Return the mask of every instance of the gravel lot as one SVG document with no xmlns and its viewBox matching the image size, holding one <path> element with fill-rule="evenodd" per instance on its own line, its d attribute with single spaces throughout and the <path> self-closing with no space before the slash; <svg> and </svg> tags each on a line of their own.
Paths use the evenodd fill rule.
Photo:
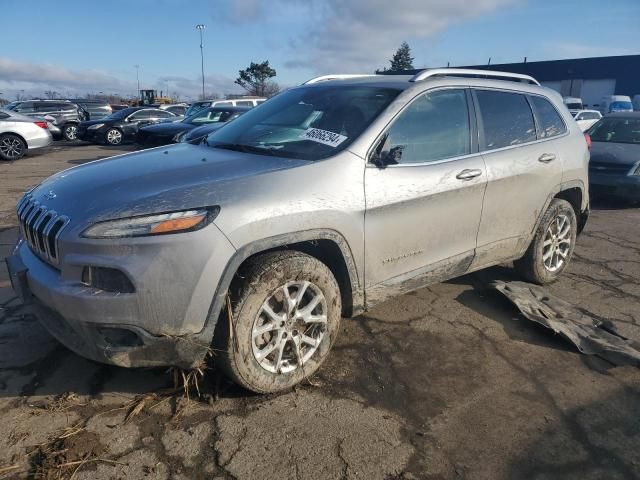
<svg viewBox="0 0 640 480">
<path fill-rule="evenodd" d="M 478 479 L 550 478 L 611 479 L 640 478 L 640 371 L 634 367 L 615 367 L 599 358 L 580 355 L 570 344 L 523 318 L 507 300 L 488 286 L 493 279 L 514 279 L 510 268 L 498 267 L 414 292 L 381 305 L 364 316 L 344 321 L 331 358 L 310 382 L 282 395 L 258 396 L 242 391 L 210 370 L 201 386 L 202 399 L 164 394 L 172 380 L 164 370 L 126 370 L 86 361 L 56 344 L 14 299 L 3 264 L 0 278 L 0 478 L 41 478 L 108 479 L 112 478 L 365 479 L 459 478 Z M 596 205 L 568 273 L 548 290 L 598 316 L 612 320 L 628 337 L 640 339 L 640 209 L 608 204 Z M 24 188 L 61 169 L 115 153 L 110 147 L 67 145 L 17 162 L 0 164 L 0 256 L 7 256 L 16 238 L 14 204 Z"/>
</svg>

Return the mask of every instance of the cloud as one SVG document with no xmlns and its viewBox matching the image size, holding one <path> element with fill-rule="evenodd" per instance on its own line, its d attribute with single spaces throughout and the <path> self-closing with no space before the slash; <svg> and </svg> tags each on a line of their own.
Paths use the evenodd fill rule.
<svg viewBox="0 0 640 480">
<path fill-rule="evenodd" d="M 135 93 L 137 89 L 135 80 L 124 80 L 112 74 L 100 71 L 88 69 L 84 70 L 72 70 L 62 66 L 46 64 L 42 65 L 20 62 L 4 57 L 0 57 L 0 90 L 7 99 L 23 90 L 26 96 L 42 96 L 46 90 L 54 90 L 65 96 L 73 96 L 101 92 L 108 94 L 116 93 L 125 96 L 129 96 Z M 169 82 L 169 91 L 183 96 L 190 96 L 197 98 L 201 91 L 201 81 L 199 77 L 193 78 L 181 76 L 169 75 L 158 77 L 149 83 L 156 89 L 166 91 L 167 81 Z M 239 92 L 239 87 L 233 84 L 233 79 L 220 75 L 205 76 L 205 84 L 206 92 L 220 94 Z"/>
<path fill-rule="evenodd" d="M 427 38 L 444 29 L 449 25 L 493 11 L 505 5 L 512 4 L 513 0 L 423 0 L 356 0 L 345 2 L 338 0 L 329 0 L 322 12 L 322 17 L 308 33 L 294 40 L 292 44 L 295 53 L 290 64 L 311 67 L 320 72 L 333 71 L 350 72 L 370 71 L 374 67 L 386 62 L 401 42 Z"/>
<path fill-rule="evenodd" d="M 78 93 L 82 93 L 99 91 L 120 92 L 130 91 L 136 87 L 131 83 L 123 81 L 112 75 L 94 70 L 71 70 L 64 67 L 49 64 L 41 65 L 20 62 L 4 57 L 0 57 L 0 82 L 4 89 L 14 90 L 18 89 L 31 90 L 38 90 L 41 95 L 43 89 L 69 90 Z"/>
</svg>

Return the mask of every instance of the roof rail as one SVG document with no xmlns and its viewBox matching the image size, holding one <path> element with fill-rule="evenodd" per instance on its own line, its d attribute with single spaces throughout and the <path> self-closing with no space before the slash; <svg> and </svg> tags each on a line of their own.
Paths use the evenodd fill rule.
<svg viewBox="0 0 640 480">
<path fill-rule="evenodd" d="M 443 76 L 476 77 L 484 77 L 502 79 L 528 83 L 536 85 L 541 85 L 538 81 L 529 75 L 487 70 L 448 68 L 438 68 L 436 69 L 427 69 L 420 72 L 413 76 L 410 80 L 412 82 L 422 81 L 432 77 Z"/>
<path fill-rule="evenodd" d="M 374 74 L 330 74 L 328 75 L 324 75 L 313 78 L 302 83 L 304 85 L 316 83 L 324 81 L 340 79 L 346 79 L 362 77 L 366 77 L 377 76 Z"/>
</svg>

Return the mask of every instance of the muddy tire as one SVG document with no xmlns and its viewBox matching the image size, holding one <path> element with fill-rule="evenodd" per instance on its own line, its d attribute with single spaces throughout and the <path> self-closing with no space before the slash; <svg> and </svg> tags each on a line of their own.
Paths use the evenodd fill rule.
<svg viewBox="0 0 640 480">
<path fill-rule="evenodd" d="M 577 222 L 574 210 L 570 203 L 561 199 L 554 199 L 545 213 L 536 231 L 534 238 L 524 256 L 520 259 L 514 262 L 515 269 L 525 280 L 542 285 L 555 282 L 566 268 L 573 254 L 577 233 Z"/>
<path fill-rule="evenodd" d="M 214 347 L 218 352 L 216 363 L 228 377 L 245 388 L 258 393 L 269 393 L 289 389 L 314 373 L 326 358 L 337 336 L 341 315 L 341 299 L 338 285 L 332 273 L 327 266 L 315 258 L 300 252 L 288 251 L 265 254 L 257 257 L 241 274 L 231 293 L 231 315 L 225 310 L 220 318 L 214 341 Z"/>
</svg>

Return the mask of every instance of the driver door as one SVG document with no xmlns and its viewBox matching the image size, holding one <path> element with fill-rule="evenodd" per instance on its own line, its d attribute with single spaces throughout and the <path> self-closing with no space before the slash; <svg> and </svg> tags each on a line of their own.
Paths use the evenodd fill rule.
<svg viewBox="0 0 640 480">
<path fill-rule="evenodd" d="M 424 285 L 462 274 L 467 270 L 473 259 L 487 180 L 483 157 L 478 153 L 475 117 L 468 90 L 457 88 L 431 91 L 418 96 L 397 116 L 376 145 L 378 156 L 377 166 L 370 162 L 365 170 L 366 211 L 365 216 L 365 277 L 368 305 L 382 301 L 388 295 L 416 289 Z"/>
</svg>

